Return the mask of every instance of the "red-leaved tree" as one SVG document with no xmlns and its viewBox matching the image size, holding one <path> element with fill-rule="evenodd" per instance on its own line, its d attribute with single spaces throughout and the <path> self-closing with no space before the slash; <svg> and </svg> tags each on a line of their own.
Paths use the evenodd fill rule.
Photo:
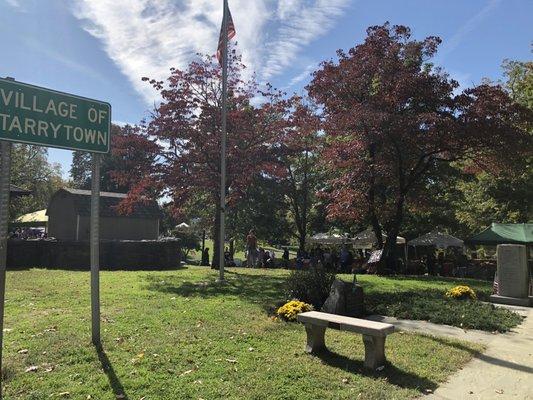
<svg viewBox="0 0 533 400">
<path fill-rule="evenodd" d="M 204 198 L 215 211 L 212 217 L 214 248 L 218 250 L 219 234 L 221 116 L 221 68 L 213 57 L 204 57 L 190 63 L 186 69 L 172 69 L 167 82 L 145 79 L 160 93 L 162 101 L 156 109 L 144 132 L 144 140 L 158 142 L 158 153 L 156 159 L 143 178 L 136 172 L 122 179 L 140 179 L 140 185 L 133 187 L 131 200 L 142 198 L 142 193 L 157 187 L 159 196 L 166 196 L 171 200 L 170 207 L 177 218 L 182 213 L 188 201 L 199 197 Z M 279 164 L 279 139 L 286 125 L 286 115 L 289 103 L 281 98 L 282 94 L 269 88 L 261 91 L 253 79 L 244 81 L 242 74 L 244 68 L 238 56 L 231 54 L 228 73 L 227 158 L 226 190 L 228 203 L 238 201 L 242 194 L 257 174 L 280 174 L 284 172 Z M 213 253 L 213 265 L 219 267 L 218 252 Z"/>
<path fill-rule="evenodd" d="M 384 248 L 384 257 L 389 268 L 394 269 L 396 262 L 396 237 L 401 229 L 405 203 L 411 197 L 424 196 L 421 183 L 432 176 L 438 163 L 467 159 L 483 166 L 502 167 L 501 161 L 507 161 L 530 149 L 531 138 L 523 128 L 532 117 L 525 109 L 513 103 L 505 91 L 497 86 L 482 85 L 455 95 L 458 84 L 441 70 L 427 62 L 436 52 L 441 40 L 436 37 L 429 37 L 421 41 L 413 40 L 408 27 L 387 25 L 370 27 L 365 42 L 346 52 L 338 50 L 338 61 L 328 61 L 323 63 L 308 87 L 309 94 L 321 106 L 326 145 L 322 158 L 331 176 L 327 191 L 329 199 L 328 214 L 333 218 L 358 221 L 369 220 L 375 233 L 379 246 Z M 386 233 L 386 244 L 382 240 L 382 231 Z"/>
</svg>

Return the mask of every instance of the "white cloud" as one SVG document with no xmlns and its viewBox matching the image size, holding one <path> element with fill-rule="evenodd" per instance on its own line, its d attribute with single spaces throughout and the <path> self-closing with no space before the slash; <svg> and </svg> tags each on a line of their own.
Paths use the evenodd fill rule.
<svg viewBox="0 0 533 400">
<path fill-rule="evenodd" d="M 162 80 L 168 77 L 170 67 L 183 68 L 198 53 L 215 54 L 222 15 L 222 1 L 203 0 L 99 0 L 75 0 L 73 14 L 83 21 L 84 28 L 92 35 L 101 40 L 108 55 L 130 80 L 138 92 L 151 104 L 158 96 L 140 77 L 146 76 Z M 325 33 L 331 28 L 351 0 L 232 0 L 230 5 L 237 32 L 237 39 L 244 63 L 263 81 L 281 73 L 296 60 L 304 47 Z"/>
<path fill-rule="evenodd" d="M 298 84 L 305 80 L 310 78 L 312 72 L 318 69 L 318 63 L 314 62 L 305 67 L 303 71 L 299 74 L 293 77 L 289 82 L 287 86 L 287 88 L 289 88 Z"/>
<path fill-rule="evenodd" d="M 262 78 L 267 79 L 280 73 L 294 61 L 298 56 L 301 49 L 312 42 L 312 41 L 326 33 L 332 26 L 336 18 L 340 16 L 347 7 L 350 2 L 349 0 L 317 0 L 312 2 L 304 0 L 279 0 L 283 5 L 278 8 L 278 16 L 281 22 L 276 38 L 266 45 L 268 56 L 266 64 L 262 70 Z"/>
<path fill-rule="evenodd" d="M 450 77 L 458 82 L 459 87 L 454 90 L 454 95 L 459 95 L 462 91 L 466 89 L 474 86 L 475 84 L 472 79 L 472 74 L 470 73 L 460 71 L 456 70 L 447 70 Z"/>
<path fill-rule="evenodd" d="M 11 6 L 16 8 L 21 7 L 19 0 L 4 0 L 4 2 Z"/>
<path fill-rule="evenodd" d="M 441 63 L 445 59 L 447 55 L 454 51 L 468 34 L 476 29 L 490 13 L 496 9 L 503 0 L 490 0 L 481 10 L 465 22 L 454 34 L 450 39 L 445 40 L 444 44 L 437 56 L 436 62 Z"/>
<path fill-rule="evenodd" d="M 26 10 L 21 3 L 21 1 L 19 0 L 2 0 L 9 6 L 10 6 L 18 11 L 22 12 L 26 12 Z"/>
</svg>

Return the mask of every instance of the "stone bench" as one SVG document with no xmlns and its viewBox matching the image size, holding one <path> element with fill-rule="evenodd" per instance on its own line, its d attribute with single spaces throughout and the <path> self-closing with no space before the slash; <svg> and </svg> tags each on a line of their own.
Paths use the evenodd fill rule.
<svg viewBox="0 0 533 400">
<path fill-rule="evenodd" d="M 365 348 L 365 355 L 364 366 L 374 370 L 385 364 L 385 340 L 387 335 L 394 332 L 394 325 L 373 321 L 314 311 L 298 314 L 297 320 L 305 326 L 307 337 L 306 353 L 315 353 L 326 350 L 325 343 L 325 332 L 326 328 L 330 328 L 345 331 L 362 334 Z"/>
</svg>

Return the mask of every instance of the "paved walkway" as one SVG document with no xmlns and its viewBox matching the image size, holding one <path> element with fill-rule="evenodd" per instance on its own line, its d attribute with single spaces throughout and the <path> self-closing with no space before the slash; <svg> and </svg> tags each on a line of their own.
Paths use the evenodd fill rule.
<svg viewBox="0 0 533 400">
<path fill-rule="evenodd" d="M 533 309 L 529 308 L 508 306 L 515 311 L 527 317 L 522 324 L 511 332 L 504 334 L 493 334 L 481 331 L 469 330 L 434 324 L 423 321 L 415 321 L 399 320 L 388 317 L 372 316 L 370 319 L 393 323 L 399 329 L 481 343 L 488 347 L 484 353 L 474 357 L 464 368 L 456 373 L 432 394 L 423 397 L 424 400 L 488 400 L 492 399 L 503 400 L 509 399 L 520 400 L 533 400 Z"/>
</svg>

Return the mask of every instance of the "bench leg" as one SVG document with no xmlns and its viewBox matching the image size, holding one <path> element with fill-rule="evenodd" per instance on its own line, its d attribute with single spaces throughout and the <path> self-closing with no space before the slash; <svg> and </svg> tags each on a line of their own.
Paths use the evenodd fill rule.
<svg viewBox="0 0 533 400">
<path fill-rule="evenodd" d="M 365 348 L 365 355 L 364 366 L 373 370 L 377 369 L 379 367 L 384 365 L 386 360 L 385 355 L 385 337 L 379 337 L 367 335 L 363 335 L 363 340 Z"/>
<path fill-rule="evenodd" d="M 315 325 L 305 325 L 306 332 L 307 336 L 307 344 L 305 350 L 308 353 L 317 353 L 326 350 L 325 343 L 325 333 L 326 327 Z"/>
</svg>

